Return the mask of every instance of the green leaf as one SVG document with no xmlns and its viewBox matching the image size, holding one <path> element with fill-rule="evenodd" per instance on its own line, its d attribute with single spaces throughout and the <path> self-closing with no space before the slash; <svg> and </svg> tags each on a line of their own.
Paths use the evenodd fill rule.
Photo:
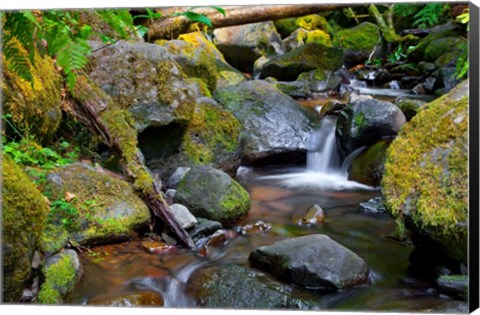
<svg viewBox="0 0 480 315">
<path fill-rule="evenodd" d="M 191 21 L 198 22 L 202 23 L 210 27 L 212 27 L 212 25 L 210 19 L 204 15 L 193 12 L 187 11 L 188 12 L 184 12 L 182 15 L 191 20 Z"/>
<path fill-rule="evenodd" d="M 226 16 L 225 10 L 223 8 L 216 6 L 193 6 L 188 9 L 188 11 L 191 11 L 197 8 L 211 8 L 216 10 L 223 15 Z"/>
</svg>

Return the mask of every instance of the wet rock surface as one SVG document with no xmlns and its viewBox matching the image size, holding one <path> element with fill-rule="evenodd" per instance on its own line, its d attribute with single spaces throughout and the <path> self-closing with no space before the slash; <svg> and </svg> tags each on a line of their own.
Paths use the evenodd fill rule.
<svg viewBox="0 0 480 315">
<path fill-rule="evenodd" d="M 367 99 L 365 100 L 359 100 L 349 104 L 338 118 L 336 130 L 337 137 L 343 152 L 343 154 L 347 155 L 363 145 L 371 144 L 382 138 L 395 136 L 400 129 L 406 122 L 406 118 L 400 109 L 392 103 L 373 99 Z"/>
<path fill-rule="evenodd" d="M 266 309 L 293 308 L 307 310 L 309 306 L 308 302 L 294 296 L 295 289 L 272 279 L 263 273 L 241 266 L 232 264 L 228 264 L 223 266 L 210 268 L 194 275 L 192 281 L 189 285 L 189 291 L 193 293 L 197 298 L 198 305 L 213 308 L 255 309 Z"/>
<path fill-rule="evenodd" d="M 284 160 L 292 162 L 305 159 L 305 146 L 306 140 L 313 124 L 313 118 L 292 99 L 279 91 L 268 82 L 255 80 L 245 82 L 239 85 L 217 90 L 214 97 L 242 123 L 242 131 L 240 135 L 240 141 L 243 145 L 242 150 L 242 164 L 267 164 L 276 160 L 280 160 L 281 155 L 285 156 Z"/>
<path fill-rule="evenodd" d="M 331 290 L 348 288 L 359 284 L 363 284 L 367 282 L 368 274 L 368 268 L 366 262 L 361 258 L 351 251 L 324 235 L 311 235 L 307 236 L 289 239 L 277 242 L 270 246 L 261 247 L 253 251 L 249 256 L 249 260 L 252 265 L 270 273 L 279 279 L 303 288 Z"/>
</svg>

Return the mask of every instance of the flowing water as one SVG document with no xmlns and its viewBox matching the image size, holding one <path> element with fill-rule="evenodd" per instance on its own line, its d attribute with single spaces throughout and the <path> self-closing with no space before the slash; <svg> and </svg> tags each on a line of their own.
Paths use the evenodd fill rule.
<svg viewBox="0 0 480 315">
<path fill-rule="evenodd" d="M 380 195 L 379 189 L 348 180 L 348 165 L 362 149 L 357 150 L 341 164 L 335 139 L 335 118 L 327 117 L 322 122 L 319 129 L 313 132 L 307 142 L 308 154 L 306 167 L 277 166 L 257 168 L 240 167 L 236 178 L 249 192 L 252 202 L 251 209 L 246 217 L 228 228 L 230 232 L 227 241 L 210 248 L 206 257 L 181 248 L 174 253 L 159 255 L 150 254 L 141 248 L 142 240 L 97 247 L 80 256 L 85 270 L 81 281 L 74 292 L 69 296 L 66 302 L 72 304 L 99 304 L 130 294 L 142 294 L 148 301 L 141 304 L 153 306 L 162 304 L 166 307 L 200 307 L 194 286 L 200 285 L 191 278 L 209 267 L 232 263 L 248 266 L 248 256 L 253 249 L 286 238 L 320 233 L 326 235 L 352 250 L 366 261 L 370 270 L 370 284 L 332 293 L 309 292 L 315 296 L 313 309 L 354 310 L 381 310 L 400 311 L 425 310 L 445 303 L 446 299 L 438 296 L 433 284 L 416 279 L 409 275 L 409 257 L 413 249 L 412 245 L 400 241 L 396 238 L 395 223 L 387 214 L 375 214 L 362 212 L 358 204 Z M 305 226 L 297 224 L 312 204 L 319 204 L 325 212 L 326 220 L 323 224 Z M 242 225 L 258 222 L 259 219 L 271 225 L 271 229 L 263 232 L 244 235 L 237 233 Z"/>
</svg>

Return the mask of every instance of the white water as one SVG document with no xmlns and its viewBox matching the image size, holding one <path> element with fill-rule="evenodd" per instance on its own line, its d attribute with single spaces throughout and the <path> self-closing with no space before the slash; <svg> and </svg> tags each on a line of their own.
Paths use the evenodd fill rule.
<svg viewBox="0 0 480 315">
<path fill-rule="evenodd" d="M 307 163 L 305 171 L 278 175 L 263 176 L 261 179 L 268 180 L 277 180 L 282 186 L 291 187 L 310 187 L 320 189 L 344 190 L 357 189 L 373 189 L 372 187 L 353 181 L 348 180 L 348 170 L 351 163 L 356 156 L 360 153 L 362 148 L 355 151 L 345 159 L 344 165 L 340 165 L 340 158 L 335 136 L 336 118 L 328 116 L 322 120 L 320 128 L 312 132 L 306 143 L 307 153 Z"/>
</svg>

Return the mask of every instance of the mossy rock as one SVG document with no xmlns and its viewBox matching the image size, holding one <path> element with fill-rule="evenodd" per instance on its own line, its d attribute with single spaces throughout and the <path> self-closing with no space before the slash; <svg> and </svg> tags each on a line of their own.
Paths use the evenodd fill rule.
<svg viewBox="0 0 480 315">
<path fill-rule="evenodd" d="M 426 48 L 424 54 L 424 59 L 427 61 L 434 61 L 444 54 L 448 52 L 455 51 L 462 51 L 468 48 L 468 42 L 464 39 L 457 37 L 448 37 L 446 38 L 439 38 L 431 41 Z"/>
<path fill-rule="evenodd" d="M 416 236 L 414 240 L 420 243 L 425 239 L 453 258 L 465 262 L 467 261 L 468 238 L 468 103 L 468 81 L 464 81 L 449 93 L 426 105 L 424 109 L 405 125 L 388 150 L 384 173 L 381 185 L 387 208 L 400 223 L 411 222 L 411 228 Z"/>
<path fill-rule="evenodd" d="M 306 44 L 315 43 L 329 47 L 332 47 L 331 38 L 329 34 L 321 30 L 314 30 L 308 31 L 302 28 L 300 28 L 295 31 L 288 37 L 283 40 L 283 43 L 287 51 L 290 51 L 300 47 Z"/>
<path fill-rule="evenodd" d="M 420 40 L 414 49 L 410 50 L 407 54 L 407 60 L 411 62 L 415 62 L 424 61 L 426 57 L 426 51 L 432 42 L 439 40 L 441 40 L 440 43 L 442 43 L 442 39 L 455 37 L 459 38 L 462 34 L 461 30 L 454 28 L 456 27 L 452 25 L 448 25 L 443 27 L 438 31 L 433 32 L 428 35 L 424 38 Z M 434 50 L 435 45 L 430 48 L 431 54 L 437 54 Z M 442 47 L 447 49 L 446 51 L 438 52 L 440 55 L 444 53 L 449 50 L 448 47 Z"/>
<path fill-rule="evenodd" d="M 25 285 L 30 275 L 32 259 L 40 236 L 47 220 L 47 216 L 49 209 L 45 199 L 32 182 L 19 166 L 14 163 L 8 156 L 3 155 L 2 166 L 3 179 L 2 196 L 2 229 L 3 233 L 2 242 L 3 264 L 3 298 L 5 302 L 18 302 L 21 296 Z"/>
<path fill-rule="evenodd" d="M 72 292 L 80 278 L 82 270 L 79 258 L 77 254 L 74 250 L 67 250 L 49 258 L 43 272 L 45 280 L 40 289 L 38 296 L 38 302 L 42 304 L 61 304 L 64 296 L 71 292 Z"/>
<path fill-rule="evenodd" d="M 21 78 L 15 73 L 10 71 L 4 67 L 0 84 L 3 96 L 3 113 L 12 115 L 9 119 L 16 127 L 20 131 L 31 135 L 35 135 L 37 139 L 45 143 L 51 140 L 60 123 L 62 117 L 61 112 L 61 96 L 63 84 L 62 76 L 57 71 L 53 60 L 49 57 L 45 55 L 42 56 L 39 51 L 35 51 L 34 66 L 30 66 L 30 71 L 34 81 L 31 83 Z M 28 58 L 26 51 L 18 44 L 17 46 L 19 53 Z M 17 137 L 14 130 L 10 130 L 7 124 L 7 133 Z M 3 64 L 5 62 L 4 55 L 2 55 Z"/>
<path fill-rule="evenodd" d="M 192 120 L 186 125 L 177 125 L 173 124 L 162 128 L 152 128 L 139 135 L 139 145 L 144 155 L 149 168 L 166 180 L 173 172 L 178 167 L 184 166 L 189 167 L 197 165 L 211 165 L 233 175 L 240 164 L 240 137 L 241 125 L 234 115 L 223 108 L 212 99 L 203 98 L 198 101 Z"/>
<path fill-rule="evenodd" d="M 121 41 L 91 55 L 90 60 L 89 78 L 107 94 L 108 94 L 120 109 L 127 110 L 132 114 L 137 131 L 140 132 L 151 126 L 163 126 L 173 122 L 184 123 L 188 122 L 192 117 L 198 95 L 193 92 L 196 91 L 195 82 L 189 81 L 182 68 L 175 60 L 175 56 L 167 49 L 159 45 L 146 43 L 129 43 Z M 207 85 L 213 82 L 203 75 L 210 74 L 207 66 L 200 68 L 206 71 L 200 77 L 207 80 Z M 103 44 L 96 42 L 90 43 L 94 49 L 99 47 Z"/>
<path fill-rule="evenodd" d="M 341 68 L 343 64 L 343 50 L 339 48 L 331 48 L 315 43 L 311 43 L 291 51 L 285 54 L 274 57 L 270 61 L 263 65 L 260 78 L 273 77 L 280 80 L 291 81 L 295 80 L 301 73 L 316 69 L 325 70 L 330 70 L 335 71 Z"/>
<path fill-rule="evenodd" d="M 278 32 L 282 37 L 283 38 L 290 36 L 293 32 L 299 28 L 296 22 L 298 20 L 295 18 L 285 18 L 283 19 L 276 20 L 275 19 L 274 24 Z"/>
<path fill-rule="evenodd" d="M 296 19 L 296 25 L 301 28 L 303 28 L 309 31 L 316 30 L 321 30 L 328 34 L 333 34 L 333 29 L 328 22 L 323 16 L 315 14 L 304 16 Z"/>
<path fill-rule="evenodd" d="M 396 105 L 401 109 L 405 116 L 407 120 L 408 121 L 409 121 L 417 114 L 418 114 L 426 103 L 426 102 L 420 100 L 405 98 L 407 97 L 400 97 L 395 100 L 395 105 Z"/>
<path fill-rule="evenodd" d="M 201 32 L 194 32 L 185 34 L 179 36 L 178 40 L 164 41 L 160 44 L 171 52 L 177 63 L 181 66 L 183 71 L 190 77 L 198 78 L 204 81 L 208 88 L 211 94 L 217 86 L 224 86 L 236 84 L 246 80 L 242 73 L 228 64 L 225 60 L 222 54 L 213 43 L 208 40 Z M 205 97 L 210 95 L 202 94 Z"/>
<path fill-rule="evenodd" d="M 58 228 L 46 229 L 42 237 L 42 248 L 48 253 L 61 249 L 62 242 L 65 232 L 62 230 L 67 230 L 71 239 L 79 243 L 88 245 L 108 242 L 114 240 L 126 239 L 136 235 L 136 231 L 146 227 L 150 221 L 150 213 L 148 208 L 134 192 L 130 184 L 120 179 L 96 171 L 88 165 L 78 163 L 52 170 L 47 176 L 47 182 L 43 192 L 50 196 L 50 200 L 63 200 L 66 192 L 76 196 L 71 202 L 71 213 L 62 212 L 57 210 L 50 213 L 49 224 L 58 226 Z"/>
<path fill-rule="evenodd" d="M 349 179 L 352 180 L 376 187 L 380 185 L 381 180 L 384 168 L 384 164 L 386 159 L 386 152 L 392 140 L 380 140 L 380 141 L 370 146 L 353 160 L 352 164 L 349 171 Z"/>
<path fill-rule="evenodd" d="M 375 24 L 368 22 L 364 22 L 352 28 L 342 30 L 336 33 L 333 38 L 333 45 L 336 47 L 340 47 L 346 50 L 351 51 L 358 53 L 369 55 L 373 51 L 380 40 L 380 33 L 379 29 Z"/>
<path fill-rule="evenodd" d="M 208 166 L 198 166 L 189 170 L 179 183 L 175 197 L 175 202 L 185 205 L 195 216 L 226 223 L 232 222 L 246 215 L 250 209 L 250 198 L 247 191 L 227 174 L 221 171 Z"/>
<path fill-rule="evenodd" d="M 274 55 L 283 50 L 281 38 L 277 32 L 274 25 L 270 20 L 266 22 L 254 23 L 220 28 L 213 30 L 214 42 L 216 46 L 222 53 L 229 64 L 242 72 L 252 72 L 254 61 L 263 55 Z"/>
</svg>

